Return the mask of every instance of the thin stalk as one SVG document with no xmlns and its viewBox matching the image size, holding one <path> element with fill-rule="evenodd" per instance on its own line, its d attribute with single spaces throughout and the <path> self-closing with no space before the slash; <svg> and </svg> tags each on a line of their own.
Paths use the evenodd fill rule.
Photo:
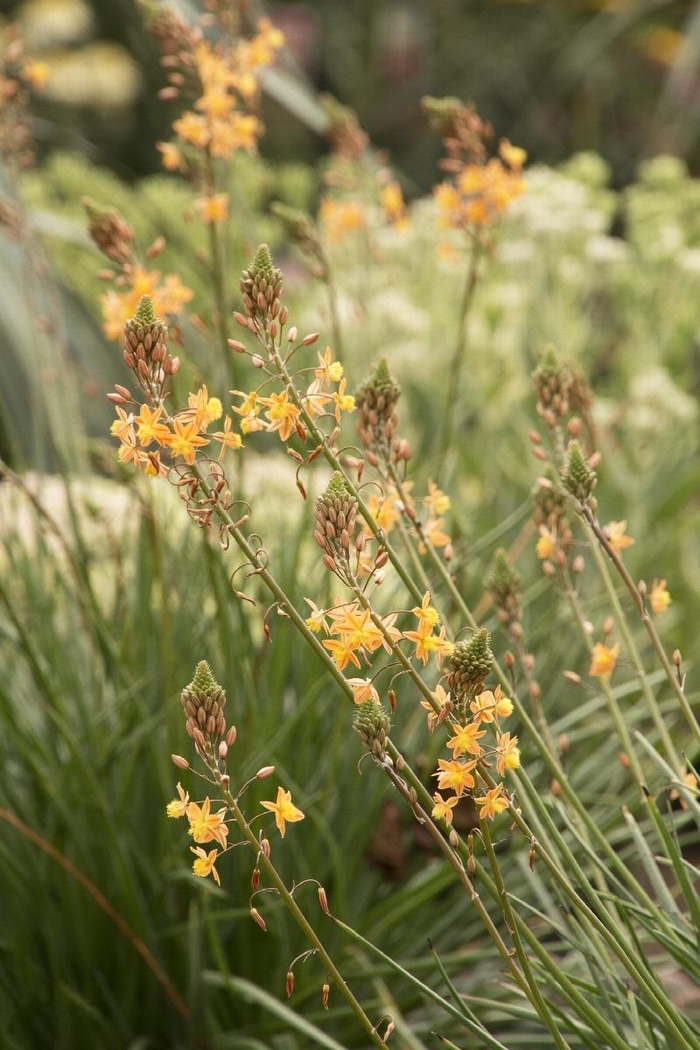
<svg viewBox="0 0 700 1050">
<path fill-rule="evenodd" d="M 484 248 L 481 238 L 475 235 L 471 242 L 470 260 L 462 293 L 458 318 L 458 328 L 448 374 L 449 378 L 447 398 L 444 411 L 439 450 L 444 457 L 450 450 L 454 428 L 454 418 L 457 401 L 461 393 L 461 377 L 467 349 L 467 330 L 471 307 L 480 275 L 480 263 Z"/>
<path fill-rule="evenodd" d="M 511 905 L 510 898 L 505 886 L 491 840 L 486 821 L 480 821 L 481 836 L 489 862 L 496 890 L 506 923 L 512 938 L 518 958 L 523 969 L 523 974 L 529 988 L 529 997 L 535 1008 L 552 1035 L 555 1043 L 562 1050 L 569 1050 L 569 1045 L 559 1031 L 548 1005 L 543 996 L 538 983 L 532 971 L 528 957 L 519 934 L 517 920 Z"/>
<path fill-rule="evenodd" d="M 688 701 L 681 683 L 660 639 L 653 620 L 649 615 L 645 602 L 622 560 L 612 546 L 591 510 L 585 506 L 580 506 L 579 512 L 583 520 L 611 560 L 630 594 L 669 682 L 678 699 L 689 727 L 697 742 L 700 743 L 700 726 Z M 600 559 L 597 544 L 592 544 L 593 550 L 598 552 L 598 564 L 604 567 L 605 563 Z M 672 745 L 668 756 L 674 756 L 675 752 Z M 619 611 L 619 602 L 615 593 L 616 607 Z M 656 704 L 652 702 L 652 708 L 656 708 Z"/>
<path fill-rule="evenodd" d="M 227 776 L 215 767 L 211 771 L 221 792 L 223 800 L 236 821 L 240 830 L 257 855 L 257 862 L 264 871 L 316 953 L 323 963 L 327 973 L 335 982 L 341 994 L 348 1004 L 353 1014 L 368 1035 L 372 1044 L 381 1050 L 385 1050 L 385 1044 L 325 948 L 314 928 L 309 922 L 269 858 L 260 847 L 260 842 L 250 827 L 230 789 Z"/>
<path fill-rule="evenodd" d="M 606 678 L 602 677 L 600 681 L 600 690 L 606 701 L 606 705 L 614 723 L 618 736 L 625 751 L 625 755 L 629 762 L 637 784 L 641 785 L 644 780 L 644 775 L 624 717 Z M 590 655 L 592 651 L 592 643 L 584 622 L 584 617 L 579 605 L 574 589 L 570 586 L 566 590 L 566 595 L 583 639 Z"/>
</svg>

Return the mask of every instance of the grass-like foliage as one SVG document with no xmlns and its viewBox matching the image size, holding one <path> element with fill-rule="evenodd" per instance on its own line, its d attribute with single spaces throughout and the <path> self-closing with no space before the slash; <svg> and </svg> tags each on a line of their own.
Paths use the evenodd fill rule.
<svg viewBox="0 0 700 1050">
<path fill-rule="evenodd" d="M 418 1047 L 700 1049 L 698 848 L 700 731 L 693 657 L 698 606 L 697 413 L 688 290 L 698 285 L 691 216 L 697 186 L 667 158 L 650 163 L 623 200 L 610 192 L 596 157 L 575 157 L 565 171 L 525 170 L 526 157 L 458 99 L 425 99 L 426 115 L 445 148 L 434 196 L 405 205 L 399 184 L 349 111 L 325 99 L 331 142 L 316 215 L 300 200 L 314 180 L 287 172 L 288 195 L 268 210 L 257 186 L 261 78 L 284 44 L 267 21 L 245 35 L 228 4 L 213 4 L 205 32 L 163 7 L 151 12 L 169 78 L 164 97 L 183 103 L 171 142 L 159 144 L 170 178 L 83 204 L 91 239 L 109 262 L 101 304 L 105 338 L 115 341 L 111 441 L 86 439 L 75 389 L 71 425 L 54 402 L 45 432 L 61 472 L 49 477 L 18 470 L 25 440 L 8 441 L 16 463 L 4 468 L 0 594 L 0 893 L 9 906 L 0 945 L 0 1005 L 7 1047 Z M 63 254 L 56 224 L 51 248 L 76 297 L 95 302 L 94 259 L 83 243 Z M 2 211 L 5 229 L 37 259 L 30 211 Z M 76 223 L 80 162 L 55 160 Z M 34 207 L 51 195 L 36 174 L 23 184 Z M 108 475 L 97 480 L 68 469 L 91 458 Z M 606 234 L 616 212 L 628 222 L 625 241 Z M 21 127 L 21 90 L 4 120 Z M 86 378 L 84 345 L 67 376 Z M 41 79 L 26 59 L 15 76 Z"/>
</svg>

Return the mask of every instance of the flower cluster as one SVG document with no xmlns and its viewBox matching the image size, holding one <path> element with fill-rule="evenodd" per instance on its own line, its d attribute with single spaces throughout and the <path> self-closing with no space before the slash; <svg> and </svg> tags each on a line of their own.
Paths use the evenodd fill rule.
<svg viewBox="0 0 700 1050">
<path fill-rule="evenodd" d="M 472 797 L 477 807 L 480 819 L 492 819 L 509 807 L 511 800 L 503 781 L 496 782 L 488 772 L 493 761 L 500 777 L 521 765 L 518 738 L 501 729 L 501 722 L 513 712 L 513 704 L 498 685 L 493 691 L 483 688 L 493 660 L 487 631 L 483 630 L 476 633 L 470 641 L 457 643 L 451 657 L 452 670 L 447 679 L 449 693 L 442 686 L 434 694 L 435 704 L 422 703 L 428 710 L 428 726 L 431 731 L 443 721 L 454 733 L 446 743 L 453 757 L 439 760 L 436 774 L 438 790 L 434 795 L 433 817 L 444 820 L 448 827 L 452 822 L 454 808 L 465 793 Z M 487 735 L 487 726 L 495 732 L 495 744 L 482 742 Z M 451 792 L 446 798 L 441 791 Z"/>
<path fill-rule="evenodd" d="M 425 98 L 424 105 L 433 126 L 440 135 L 447 155 L 440 164 L 449 176 L 434 191 L 438 207 L 440 228 L 447 230 L 465 230 L 470 233 L 476 233 L 491 224 L 504 213 L 511 202 L 523 194 L 525 186 L 521 171 L 527 158 L 525 151 L 504 139 L 500 141 L 496 155 L 488 157 L 487 143 L 492 136 L 492 127 L 480 120 L 473 107 L 453 98 L 441 99 Z"/>
<path fill-rule="evenodd" d="M 215 784 L 228 794 L 229 779 L 226 770 L 227 754 L 237 738 L 234 726 L 227 730 L 224 710 L 226 699 L 224 690 L 218 685 L 206 661 L 199 661 L 192 681 L 182 692 L 182 704 L 186 719 L 186 729 Z M 220 879 L 215 864 L 219 856 L 232 848 L 233 844 L 228 841 L 231 812 L 236 801 L 228 797 L 224 805 L 212 813 L 209 795 L 201 802 L 191 801 L 188 793 L 177 783 L 178 797 L 168 804 L 166 810 L 168 816 L 174 818 L 186 817 L 189 824 L 189 834 L 196 845 L 190 848 L 194 856 L 193 871 L 196 876 L 204 878 L 211 875 L 219 885 Z M 283 838 L 286 831 L 286 824 L 304 820 L 304 813 L 292 803 L 291 793 L 280 786 L 275 801 L 261 801 L 264 810 L 274 813 L 276 825 Z M 260 769 L 253 780 L 268 778 L 274 771 L 274 766 L 265 766 Z M 179 756 L 172 756 L 175 764 L 182 769 L 189 769 L 189 763 Z M 201 847 L 209 842 L 217 842 L 217 848 L 207 851 Z M 239 790 L 238 799 L 248 784 Z"/>
<path fill-rule="evenodd" d="M 256 111 L 260 90 L 259 76 L 261 69 L 271 64 L 284 42 L 282 33 L 267 18 L 259 20 L 256 33 L 250 40 L 235 36 L 231 43 L 220 42 L 215 45 L 203 38 L 200 31 L 189 27 L 187 32 L 174 36 L 171 24 L 167 34 L 157 14 L 151 27 L 160 38 L 164 53 L 161 62 L 168 71 L 169 86 L 160 95 L 171 99 L 187 94 L 194 97 L 193 105 L 174 122 L 175 142 L 159 143 L 165 169 L 187 171 L 198 163 L 198 151 L 204 151 L 212 158 L 229 159 L 237 150 L 254 151 L 263 129 Z M 205 214 L 212 201 L 205 198 Z M 215 212 L 227 202 L 220 201 Z"/>
<path fill-rule="evenodd" d="M 167 471 L 161 460 L 161 450 L 167 450 L 172 461 L 182 460 L 190 466 L 195 462 L 197 451 L 210 443 L 208 427 L 222 416 L 222 405 L 218 398 L 210 397 L 206 385 L 189 395 L 187 408 L 169 414 L 165 409 L 166 381 L 179 369 L 179 358 L 170 356 L 167 349 L 168 330 L 164 323 L 156 318 L 151 298 L 143 296 L 134 317 L 128 320 L 124 328 L 125 340 L 124 360 L 133 373 L 146 398 L 146 403 L 139 404 L 125 387 L 117 386 L 109 396 L 115 405 L 117 417 L 110 431 L 120 442 L 118 457 L 121 462 L 133 462 L 137 469 L 150 476 L 166 475 Z M 220 457 L 228 449 L 241 448 L 242 436 L 233 430 L 231 420 L 226 418 L 223 429 L 210 435 L 220 446 Z"/>
</svg>

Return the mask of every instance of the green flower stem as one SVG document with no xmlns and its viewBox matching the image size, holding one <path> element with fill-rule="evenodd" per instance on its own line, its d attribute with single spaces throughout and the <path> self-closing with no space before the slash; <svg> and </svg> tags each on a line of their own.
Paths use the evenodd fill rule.
<svg viewBox="0 0 700 1050">
<path fill-rule="evenodd" d="M 605 563 L 600 554 L 599 545 L 604 549 L 624 583 L 632 598 L 668 680 L 679 701 L 682 710 L 696 742 L 700 743 L 700 725 L 689 704 L 683 688 L 661 642 L 655 625 L 647 610 L 645 602 L 622 560 L 612 546 L 589 507 L 581 506 L 578 512 L 598 543 L 591 543 L 596 558 L 597 564 L 614 608 L 619 628 L 639 671 L 643 685 L 646 680 L 633 642 Z M 674 761 L 678 761 L 675 750 L 666 730 L 653 697 L 648 697 L 651 712 L 669 755 Z"/>
<path fill-rule="evenodd" d="M 431 817 L 429 810 L 424 809 L 416 797 L 414 792 L 397 771 L 393 761 L 382 760 L 378 758 L 376 762 L 411 809 L 418 823 L 427 831 L 436 847 L 454 869 L 458 879 L 480 917 L 512 977 L 525 994 L 531 999 L 527 984 L 521 972 L 514 963 L 512 951 L 504 941 L 482 901 L 460 858 Z"/>
<path fill-rule="evenodd" d="M 226 805 L 233 815 L 240 830 L 257 855 L 257 863 L 262 868 L 277 892 L 321 960 L 329 976 L 333 978 L 339 990 L 362 1027 L 367 1033 L 373 1046 L 384 1050 L 385 1044 L 361 1006 L 323 945 L 315 930 L 298 905 L 294 897 L 278 873 L 272 862 L 260 848 L 260 843 L 230 790 L 228 779 L 215 767 L 210 767 Z"/>
<path fill-rule="evenodd" d="M 504 1045 L 484 1029 L 476 1019 L 465 1015 L 463 1002 L 460 1008 L 453 1004 L 460 1003 L 459 993 L 453 992 L 453 1000 L 447 999 L 418 979 L 414 973 L 403 968 L 400 964 L 353 928 L 347 925 L 333 915 L 333 920 L 347 935 L 380 960 L 392 971 L 399 975 L 411 985 L 427 1000 L 435 1003 L 448 1014 L 461 1023 L 465 1028 L 482 1041 L 479 1045 L 491 1050 L 509 1050 Z M 436 961 L 447 983 L 451 983 L 437 955 Z M 443 1039 L 443 1045 L 450 1045 Z"/>
<path fill-rule="evenodd" d="M 504 884 L 486 821 L 480 821 L 481 838 L 484 845 L 491 869 L 495 891 L 503 912 L 504 918 L 514 944 L 517 955 L 523 969 L 523 975 L 529 987 L 529 997 L 535 1008 L 552 1035 L 555 1043 L 562 1050 L 568 1050 L 569 1045 L 558 1030 L 558 1026 L 542 994 L 537 980 L 531 969 L 530 962 L 519 934 L 517 918 L 512 908 L 509 895 Z"/>
<path fill-rule="evenodd" d="M 360 492 L 349 477 L 327 437 L 311 417 L 303 403 L 277 347 L 272 340 L 268 341 L 261 339 L 262 344 L 268 352 L 294 404 L 299 410 L 305 426 L 318 446 L 322 449 L 324 457 L 333 470 L 343 474 L 348 491 L 357 502 L 359 511 L 375 538 L 386 551 L 389 560 L 401 579 L 408 592 L 417 604 L 421 603 L 423 595 L 407 570 L 401 559 L 390 543 L 384 531 L 380 528 Z"/>
<path fill-rule="evenodd" d="M 470 259 L 462 294 L 458 318 L 458 329 L 449 370 L 450 381 L 448 385 L 448 393 L 444 411 L 442 432 L 439 447 L 442 454 L 446 456 L 450 449 L 454 427 L 454 418 L 457 400 L 461 393 L 460 384 L 467 346 L 467 327 L 474 295 L 480 276 L 480 264 L 484 248 L 481 237 L 473 236 L 471 246 Z"/>
<path fill-rule="evenodd" d="M 605 699 L 607 707 L 628 760 L 637 784 L 641 785 L 644 780 L 644 775 L 625 720 L 614 694 L 606 678 L 599 678 L 599 684 L 600 690 Z M 590 655 L 593 648 L 589 633 L 586 629 L 583 615 L 573 587 L 569 585 L 565 593 L 587 649 Z"/>
<path fill-rule="evenodd" d="M 543 862 L 555 882 L 562 890 L 575 910 L 599 936 L 617 958 L 648 1000 L 653 1003 L 656 1015 L 664 1018 L 670 1030 L 681 1039 L 680 1046 L 700 1048 L 700 1038 L 670 1000 L 666 989 L 654 981 L 653 975 L 643 963 L 638 964 L 639 950 L 636 940 L 629 948 L 626 943 L 627 932 L 610 909 L 606 909 L 604 923 L 582 898 L 581 891 L 587 892 L 603 906 L 603 899 L 591 885 L 586 875 L 565 843 L 544 806 L 540 804 L 539 813 L 546 825 L 545 833 L 548 840 L 555 841 L 579 883 L 578 887 L 574 886 L 564 874 L 560 865 L 533 835 L 523 818 L 511 807 L 509 813 L 522 831 L 533 839 L 538 856 Z M 530 785 L 531 804 L 537 796 L 536 789 Z"/>
<path fill-rule="evenodd" d="M 228 345 L 228 333 L 227 318 L 231 307 L 227 304 L 225 289 L 227 277 L 223 263 L 223 247 L 220 240 L 218 224 L 213 222 L 207 222 L 207 226 L 211 264 L 210 274 L 214 301 L 214 324 L 223 361 L 230 360 L 230 353 Z M 204 151 L 205 172 L 208 192 L 215 193 L 217 189 L 217 183 L 213 160 L 208 146 Z"/>
</svg>

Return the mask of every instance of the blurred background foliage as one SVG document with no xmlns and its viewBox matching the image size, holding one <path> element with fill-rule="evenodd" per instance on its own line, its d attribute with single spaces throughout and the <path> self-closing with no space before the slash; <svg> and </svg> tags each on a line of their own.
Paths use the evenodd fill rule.
<svg viewBox="0 0 700 1050">
<path fill-rule="evenodd" d="M 292 1013 L 282 999 L 287 964 L 305 945 L 267 900 L 267 935 L 248 918 L 249 869 L 233 852 L 222 866 L 225 893 L 192 878 L 183 830 L 163 817 L 178 775 L 168 756 L 186 747 L 178 695 L 203 657 L 229 692 L 229 717 L 238 727 L 242 778 L 270 760 L 311 815 L 276 855 L 290 879 L 307 870 L 326 885 L 336 914 L 434 981 L 426 945 L 428 935 L 463 988 L 490 1001 L 483 1014 L 511 1050 L 545 1044 L 526 1019 L 498 1008 L 498 964 L 446 872 L 392 806 L 373 771 L 355 768 L 361 749 L 349 744 L 349 719 L 284 622 L 271 615 L 273 645 L 261 635 L 260 616 L 268 601 L 250 580 L 235 579 L 261 605 L 253 611 L 232 599 L 227 574 L 236 568 L 190 526 L 174 495 L 117 469 L 104 392 L 125 378 L 118 349 L 101 335 L 99 256 L 86 235 L 82 196 L 119 208 L 134 227 L 141 248 L 166 235 L 160 270 L 180 273 L 203 317 L 210 307 L 202 228 L 181 218 L 193 208 L 194 191 L 161 171 L 154 142 L 168 137 L 175 109 L 155 100 L 163 76 L 135 3 L 32 0 L 2 8 L 23 21 L 30 49 L 49 63 L 52 77 L 32 111 L 40 164 L 21 178 L 21 197 L 36 236 L 21 244 L 4 237 L 0 254 L 0 455 L 14 466 L 57 475 L 2 484 L 0 506 L 0 802 L 95 884 L 131 927 L 125 935 L 58 859 L 7 822 L 0 827 L 0 899 L 12 903 L 0 939 L 0 1014 L 7 1047 L 234 1047 L 246 1050 L 363 1045 L 342 1009 L 323 1014 L 314 960 L 298 968 Z M 264 239 L 282 268 L 293 323 L 330 341 L 329 303 L 269 209 L 274 199 L 314 212 L 320 183 L 316 162 L 326 151 L 318 87 L 355 108 L 376 147 L 387 150 L 412 203 L 409 230 L 351 235 L 328 251 L 338 280 L 344 367 L 352 390 L 381 355 L 402 384 L 401 428 L 412 444 L 416 492 L 435 478 L 453 497 L 454 569 L 464 594 L 505 645 L 482 589 L 496 546 L 510 547 L 524 576 L 527 644 L 536 653 L 553 735 L 568 734 L 572 779 L 621 850 L 620 803 L 635 807 L 598 695 L 573 693 L 561 670 L 587 671 L 586 653 L 536 569 L 530 495 L 537 472 L 526 433 L 536 422 L 530 376 L 547 342 L 578 364 L 594 386 L 602 461 L 598 494 L 604 520 L 625 518 L 637 542 L 624 556 L 634 578 L 667 577 L 674 599 L 663 623 L 665 641 L 692 656 L 700 607 L 699 451 L 700 335 L 700 202 L 697 125 L 700 84 L 700 3 L 655 3 L 320 1 L 249 6 L 250 18 L 270 12 L 286 32 L 290 48 L 268 79 L 262 157 L 236 159 L 237 202 L 226 248 L 235 306 L 238 273 Z M 498 132 L 530 150 L 527 193 L 510 211 L 472 307 L 467 371 L 451 463 L 444 462 L 436 444 L 466 264 L 439 259 L 433 185 L 438 147 L 418 106 L 424 93 L 471 98 Z M 255 522 L 290 594 L 331 600 L 288 469 L 246 450 L 240 482 L 255 505 Z M 329 921 L 323 933 L 371 1010 L 409 1016 L 412 1034 L 428 1040 L 434 1027 L 462 1040 L 412 989 L 345 940 Z M 196 324 L 185 322 L 181 394 L 203 377 L 214 394 L 227 389 L 227 367 Z M 396 743 L 421 752 L 426 777 L 437 746 L 399 686 Z M 187 1021 L 135 944 L 137 935 L 162 964 L 189 1010 Z M 504 871 L 524 886 L 526 857 L 504 840 Z M 548 790 L 548 776 L 522 741 L 528 772 Z M 623 683 L 632 722 L 643 718 L 635 691 Z M 68 484 L 67 474 L 103 476 L 83 487 Z M 594 592 L 585 595 L 593 620 L 605 612 Z"/>
<path fill-rule="evenodd" d="M 266 115 L 268 131 L 262 150 L 273 158 L 313 162 L 323 150 L 323 117 L 312 101 L 317 90 L 328 91 L 355 110 L 377 148 L 387 149 L 408 190 L 423 192 L 431 185 L 437 149 L 420 110 L 423 95 L 454 95 L 469 101 L 509 139 L 525 147 L 534 160 L 555 164 L 579 150 L 596 150 L 609 164 L 616 187 L 634 179 L 639 161 L 662 152 L 681 156 L 697 169 L 700 102 L 700 5 L 694 0 L 440 0 L 425 5 L 421 0 L 294 0 L 265 4 L 256 0 L 243 8 L 249 23 L 268 13 L 286 34 L 287 49 L 280 66 L 298 82 L 294 93 L 282 91 L 275 77 L 270 78 Z M 173 113 L 156 100 L 156 88 L 162 84 L 156 49 L 142 28 L 142 17 L 135 0 L 4 0 L 3 10 L 22 23 L 29 50 L 49 63 L 51 73 L 44 98 L 37 105 L 37 138 L 46 150 L 69 146 L 130 179 L 158 170 L 159 158 L 153 143 L 166 137 Z M 195 0 L 182 0 L 176 5 L 189 14 L 197 12 Z"/>
</svg>

